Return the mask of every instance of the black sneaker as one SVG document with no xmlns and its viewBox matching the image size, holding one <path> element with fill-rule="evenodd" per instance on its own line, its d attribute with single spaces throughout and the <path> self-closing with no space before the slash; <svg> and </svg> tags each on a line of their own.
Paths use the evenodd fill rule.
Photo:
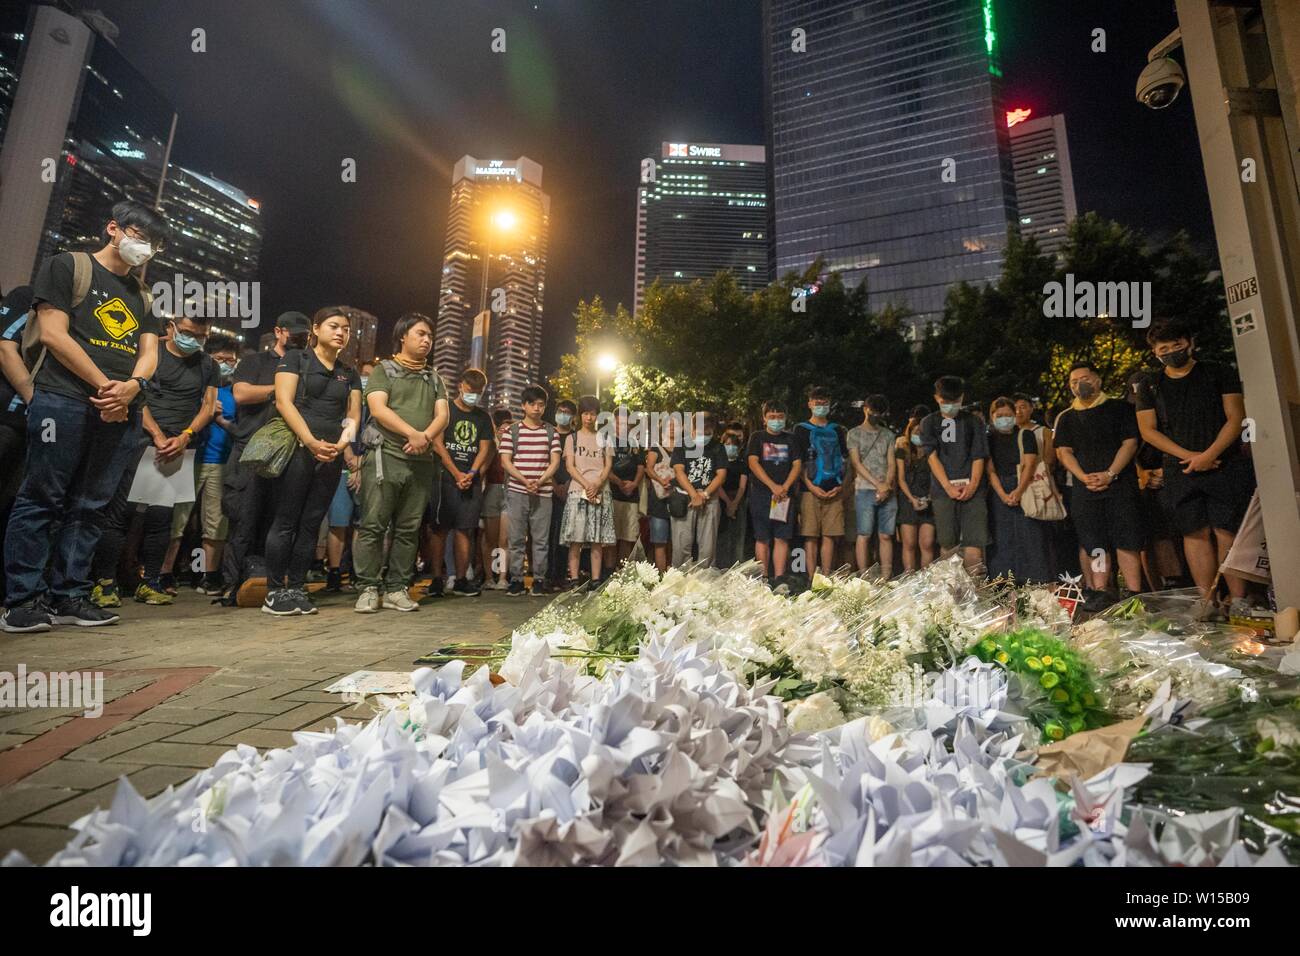
<svg viewBox="0 0 1300 956">
<path fill-rule="evenodd" d="M 1085 598 L 1082 607 L 1085 612 L 1092 613 L 1101 612 L 1116 602 L 1115 596 L 1104 590 L 1084 589 Z"/>
<path fill-rule="evenodd" d="M 200 579 L 195 588 L 196 593 L 209 596 L 218 596 L 224 594 L 225 589 L 219 574 L 205 573 Z"/>
<path fill-rule="evenodd" d="M 457 578 L 453 587 L 449 593 L 453 596 L 470 597 L 476 597 L 480 595 L 480 589 L 467 579 L 463 578 Z"/>
<path fill-rule="evenodd" d="M 308 571 L 306 579 L 308 583 L 315 583 L 322 582 L 327 580 L 327 570 L 324 559 L 322 559 L 312 564 Z"/>
<path fill-rule="evenodd" d="M 70 625 L 84 627 L 91 627 L 116 624 L 120 619 L 119 615 L 98 607 L 84 597 L 63 598 L 56 603 L 50 616 L 52 623 L 60 625 Z"/>
<path fill-rule="evenodd" d="M 526 589 L 521 581 L 511 581 L 507 589 L 506 594 L 508 596 L 521 596 L 526 593 Z"/>
<path fill-rule="evenodd" d="M 425 592 L 425 597 L 432 598 L 439 598 L 445 595 L 445 579 L 440 575 L 436 575 L 431 580 L 430 584 Z"/>
<path fill-rule="evenodd" d="M 338 568 L 334 568 L 329 570 L 327 574 L 326 585 L 324 591 L 334 593 L 342 591 L 342 571 Z"/>
<path fill-rule="evenodd" d="M 319 611 L 311 601 L 307 593 L 304 589 L 295 589 L 290 591 L 300 611 L 304 615 L 315 614 Z"/>
<path fill-rule="evenodd" d="M 178 595 L 178 589 L 175 575 L 170 573 L 165 573 L 160 576 L 158 583 L 158 589 L 173 596 Z"/>
<path fill-rule="evenodd" d="M 530 593 L 534 596 L 546 596 L 548 593 L 548 589 L 544 581 L 538 580 L 534 580 Z"/>
<path fill-rule="evenodd" d="M 266 599 L 261 609 L 265 613 L 280 616 L 290 616 L 302 614 L 302 610 L 294 596 L 294 592 L 288 589 L 276 589 L 268 591 Z"/>
<path fill-rule="evenodd" d="M 47 631 L 52 629 L 53 624 L 49 610 L 41 600 L 37 598 L 20 605 L 6 609 L 0 623 L 6 633 L 29 633 Z"/>
</svg>

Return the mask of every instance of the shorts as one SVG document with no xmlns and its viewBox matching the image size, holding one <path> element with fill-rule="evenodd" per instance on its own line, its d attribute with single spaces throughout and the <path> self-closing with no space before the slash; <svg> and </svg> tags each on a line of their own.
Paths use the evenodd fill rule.
<svg viewBox="0 0 1300 956">
<path fill-rule="evenodd" d="M 473 481 L 468 492 L 458 488 L 453 478 L 445 471 L 440 480 L 439 502 L 436 514 L 436 527 L 442 530 L 473 531 L 478 529 L 483 503 L 484 495 L 481 483 Z"/>
<path fill-rule="evenodd" d="M 1177 462 L 1164 468 L 1165 485 L 1161 492 L 1166 507 L 1170 513 L 1174 529 L 1178 534 L 1188 535 L 1209 527 L 1236 533 L 1242 523 L 1256 484 L 1253 463 L 1245 456 L 1239 455 L 1216 470 L 1185 475 Z"/>
<path fill-rule="evenodd" d="M 359 518 L 359 509 L 355 496 L 347 486 L 348 474 L 341 474 L 328 511 L 328 526 L 334 528 L 352 526 Z"/>
<path fill-rule="evenodd" d="M 501 518 L 504 513 L 505 505 L 505 493 L 506 485 L 502 483 L 489 483 L 484 490 L 481 517 L 485 519 Z"/>
<path fill-rule="evenodd" d="M 892 494 L 882 502 L 877 502 L 875 489 L 868 488 L 855 494 L 855 505 L 857 532 L 858 536 L 869 536 L 875 532 L 889 537 L 895 533 L 899 506 L 898 493 Z"/>
<path fill-rule="evenodd" d="M 196 502 L 177 503 L 173 508 L 171 532 L 171 540 L 178 540 L 182 538 L 195 504 L 199 504 L 202 536 L 205 540 L 224 541 L 228 534 L 228 520 L 222 510 L 224 489 L 223 482 L 225 465 L 217 463 L 196 465 Z"/>
<path fill-rule="evenodd" d="M 1108 492 L 1100 495 L 1089 491 L 1079 482 L 1071 487 L 1070 512 L 1080 547 L 1090 554 L 1099 549 L 1105 552 L 1113 550 L 1139 551 L 1146 545 L 1146 525 L 1136 484 L 1130 483 L 1112 485 Z"/>
<path fill-rule="evenodd" d="M 613 522 L 616 541 L 623 542 L 636 542 L 640 536 L 640 522 L 639 503 L 634 501 L 625 501 L 613 500 Z"/>
<path fill-rule="evenodd" d="M 652 544 L 667 545 L 671 540 L 671 519 L 652 515 L 649 518 L 649 526 L 650 540 Z"/>
<path fill-rule="evenodd" d="M 800 532 L 803 537 L 839 537 L 844 535 L 844 510 L 843 491 L 832 500 L 821 499 L 809 491 L 805 491 L 801 496 L 799 507 Z"/>
<path fill-rule="evenodd" d="M 942 549 L 950 550 L 959 546 L 969 548 L 983 548 L 989 545 L 987 490 L 987 482 L 982 482 L 972 499 L 959 502 L 952 499 L 941 491 L 933 498 L 931 507 L 934 513 L 937 540 Z"/>
<path fill-rule="evenodd" d="M 750 495 L 749 500 L 750 518 L 755 542 L 767 543 L 773 540 L 789 540 L 794 536 L 794 521 L 773 521 L 769 515 L 771 501 L 770 495 Z M 792 503 L 791 511 L 795 510 Z"/>
<path fill-rule="evenodd" d="M 896 492 L 894 496 L 898 503 L 896 525 L 918 526 L 924 524 L 935 525 L 933 505 L 928 506 L 922 511 L 918 512 L 912 505 L 910 499 L 900 492 Z"/>
</svg>

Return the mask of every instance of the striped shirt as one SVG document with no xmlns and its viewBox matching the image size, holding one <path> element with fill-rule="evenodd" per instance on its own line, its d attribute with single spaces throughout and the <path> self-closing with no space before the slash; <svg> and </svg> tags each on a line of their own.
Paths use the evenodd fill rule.
<svg viewBox="0 0 1300 956">
<path fill-rule="evenodd" d="M 545 425 L 533 429 L 522 422 L 518 424 L 519 448 L 515 449 L 512 443 L 512 426 L 503 430 L 499 449 L 501 454 L 511 454 L 514 467 L 527 478 L 540 478 L 550 465 L 550 454 L 560 454 L 560 441 L 553 429 L 549 450 L 547 446 L 547 429 Z M 526 487 L 508 472 L 507 490 L 528 494 Z M 538 494 L 543 497 L 552 497 L 552 483 L 549 478 L 540 488 Z"/>
</svg>

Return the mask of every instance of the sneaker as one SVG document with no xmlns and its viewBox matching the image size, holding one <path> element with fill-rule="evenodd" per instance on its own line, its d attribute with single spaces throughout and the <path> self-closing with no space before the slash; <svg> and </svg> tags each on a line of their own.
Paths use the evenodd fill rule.
<svg viewBox="0 0 1300 956">
<path fill-rule="evenodd" d="M 0 621 L 4 631 L 8 633 L 31 633 L 51 630 L 53 625 L 49 610 L 38 597 L 20 605 L 6 609 Z"/>
<path fill-rule="evenodd" d="M 327 573 L 326 585 L 324 589 L 327 592 L 336 593 L 342 591 L 342 571 L 338 568 L 332 568 Z"/>
<path fill-rule="evenodd" d="M 317 614 L 318 610 L 309 597 L 305 589 L 292 589 L 290 592 L 300 611 L 304 615 Z"/>
<path fill-rule="evenodd" d="M 265 613 L 280 616 L 302 615 L 302 610 L 293 596 L 293 592 L 288 589 L 275 589 L 268 592 L 261 609 Z"/>
<path fill-rule="evenodd" d="M 103 608 L 116 608 L 121 607 L 121 599 L 115 581 L 111 579 L 102 579 L 96 583 L 92 589 L 90 600 L 97 606 Z"/>
<path fill-rule="evenodd" d="M 509 586 L 508 582 L 503 579 L 493 579 L 484 584 L 484 589 L 493 590 L 507 590 Z"/>
<path fill-rule="evenodd" d="M 326 581 L 328 576 L 324 558 L 311 566 L 307 574 L 306 581 L 309 583 L 317 583 Z"/>
<path fill-rule="evenodd" d="M 405 590 L 395 590 L 384 594 L 382 599 L 381 606 L 386 609 L 391 609 L 404 612 L 417 611 L 419 606 L 412 601 Z"/>
<path fill-rule="evenodd" d="M 521 581 L 513 581 L 508 585 L 507 592 L 507 596 L 520 596 L 526 593 L 524 585 Z"/>
<path fill-rule="evenodd" d="M 353 609 L 359 613 L 376 613 L 380 610 L 381 606 L 380 596 L 377 587 L 366 587 L 361 593 Z"/>
<path fill-rule="evenodd" d="M 1083 610 L 1089 613 L 1098 613 L 1116 603 L 1113 597 L 1108 591 L 1085 589 L 1084 594 L 1085 598 L 1082 606 Z"/>
<path fill-rule="evenodd" d="M 165 592 L 166 594 L 174 596 L 178 594 L 178 590 L 175 575 L 170 573 L 165 573 L 160 576 L 156 589 Z"/>
<path fill-rule="evenodd" d="M 157 606 L 174 604 L 174 596 L 164 591 L 161 580 L 151 585 L 148 581 L 139 583 L 134 595 L 134 600 L 139 603 Z"/>
<path fill-rule="evenodd" d="M 445 580 L 440 576 L 434 576 L 425 592 L 425 597 L 432 598 L 439 598 L 445 595 Z"/>
<path fill-rule="evenodd" d="M 536 596 L 546 596 L 548 593 L 548 589 L 544 581 L 539 580 L 535 580 L 531 588 L 531 595 Z"/>
<path fill-rule="evenodd" d="M 57 603 L 49 616 L 53 624 L 89 627 L 116 624 L 120 619 L 119 615 L 97 607 L 84 597 L 64 598 Z"/>
<path fill-rule="evenodd" d="M 453 596 L 472 597 L 476 597 L 480 595 L 480 590 L 472 583 L 467 579 L 458 579 L 449 593 Z"/>
<path fill-rule="evenodd" d="M 206 573 L 201 578 L 195 588 L 196 593 L 209 596 L 218 596 L 224 594 L 225 589 L 222 581 L 220 575 L 210 573 Z"/>
</svg>

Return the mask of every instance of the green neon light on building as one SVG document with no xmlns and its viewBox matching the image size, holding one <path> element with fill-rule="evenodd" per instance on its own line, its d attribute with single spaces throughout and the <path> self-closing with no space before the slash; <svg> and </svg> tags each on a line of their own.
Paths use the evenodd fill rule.
<svg viewBox="0 0 1300 956">
<path fill-rule="evenodd" d="M 997 63 L 997 54 L 998 42 L 994 19 L 993 4 L 994 0 L 983 0 L 984 38 L 987 53 L 990 59 L 989 68 L 990 73 L 999 76 L 1003 75 Z"/>
</svg>

